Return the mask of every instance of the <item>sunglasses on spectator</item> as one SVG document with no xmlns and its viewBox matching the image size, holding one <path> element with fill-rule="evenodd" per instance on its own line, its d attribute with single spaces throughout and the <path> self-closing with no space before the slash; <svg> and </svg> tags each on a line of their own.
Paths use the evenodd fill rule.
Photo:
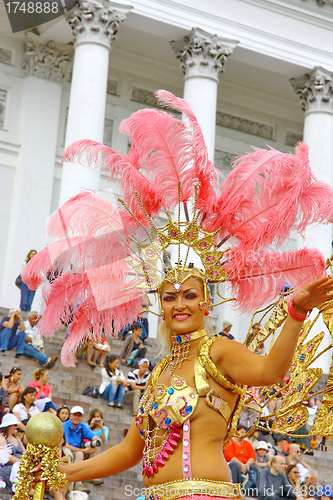
<svg viewBox="0 0 333 500">
<path fill-rule="evenodd" d="M 59 407 L 58 410 L 65 409 L 71 410 L 70 409 L 67 405 L 63 405 Z"/>
</svg>

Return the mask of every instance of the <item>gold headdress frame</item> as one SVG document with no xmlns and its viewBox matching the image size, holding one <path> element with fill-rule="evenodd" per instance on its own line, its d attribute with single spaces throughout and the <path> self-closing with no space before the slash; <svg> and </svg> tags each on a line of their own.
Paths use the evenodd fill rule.
<svg viewBox="0 0 333 500">
<path fill-rule="evenodd" d="M 151 304 L 148 294 L 153 293 L 158 293 L 159 304 L 161 307 L 160 292 L 165 282 L 172 283 L 176 292 L 181 289 L 181 284 L 192 275 L 203 280 L 204 300 L 206 307 L 214 307 L 232 299 L 227 299 L 222 296 L 217 289 L 217 294 L 222 300 L 216 304 L 208 303 L 210 291 L 207 283 L 214 283 L 218 285 L 227 279 L 227 275 L 223 269 L 223 256 L 229 249 L 219 250 L 220 246 L 224 243 L 227 238 L 217 244 L 215 240 L 218 231 L 210 232 L 205 231 L 198 221 L 203 219 L 204 215 L 197 207 L 197 197 L 198 187 L 194 186 L 193 220 L 189 219 L 187 204 L 181 201 L 181 184 L 179 180 L 178 185 L 178 214 L 177 221 L 173 220 L 170 212 L 166 211 L 167 221 L 165 225 L 158 227 L 145 209 L 137 192 L 134 193 L 150 227 L 145 226 L 133 213 L 123 200 L 119 199 L 120 203 L 143 230 L 146 235 L 144 239 L 138 239 L 131 235 L 127 239 L 123 236 L 110 224 L 130 249 L 132 255 L 126 259 L 135 274 L 135 284 L 130 288 L 136 288 L 143 292 L 148 300 L 148 307 L 143 310 L 157 314 L 148 308 Z M 166 249 L 174 245 L 178 245 L 178 261 L 173 267 Z M 193 264 L 187 262 L 191 248 L 200 259 L 203 269 L 195 268 Z M 181 262 L 181 245 L 188 248 L 183 262 Z M 181 208 L 183 204 L 186 221 L 181 221 Z M 205 308 L 203 303 L 201 308 Z"/>
</svg>

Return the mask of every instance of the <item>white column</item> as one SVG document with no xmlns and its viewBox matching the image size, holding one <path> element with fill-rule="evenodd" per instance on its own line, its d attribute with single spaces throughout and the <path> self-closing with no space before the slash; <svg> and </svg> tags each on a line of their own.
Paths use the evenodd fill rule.
<svg viewBox="0 0 333 500">
<path fill-rule="evenodd" d="M 214 161 L 216 118 L 217 94 L 219 81 L 218 77 L 220 73 L 224 71 L 224 64 L 226 60 L 232 53 L 238 42 L 210 34 L 198 28 L 193 28 L 188 35 L 177 41 L 172 41 L 171 46 L 181 63 L 181 67 L 184 74 L 184 100 L 190 103 L 201 127 L 210 159 Z M 229 319 L 234 325 L 232 333 L 237 336 L 239 322 L 237 313 L 231 311 L 228 303 L 216 309 L 212 309 L 211 314 L 217 317 L 215 324 L 217 333 L 222 329 L 222 319 Z M 199 259 L 193 258 L 195 266 L 202 267 Z"/>
<path fill-rule="evenodd" d="M 290 81 L 294 89 L 300 97 L 302 109 L 304 110 L 304 141 L 309 145 L 309 156 L 312 169 L 318 179 L 333 187 L 333 74 L 320 67 L 315 67 L 311 72 L 298 79 L 291 79 Z M 327 259 L 332 253 L 332 224 L 324 225 L 311 226 L 306 229 L 305 243 L 299 236 L 298 244 L 299 248 L 305 246 L 318 248 Z M 331 344 L 332 340 L 321 318 L 311 332 L 312 336 L 322 331 L 325 331 L 324 346 Z M 332 354 L 328 352 L 321 356 L 313 366 L 323 368 L 324 373 L 328 373 Z M 314 318 L 315 312 L 310 318 Z"/>
<path fill-rule="evenodd" d="M 25 67 L 27 74 L 23 83 L 23 89 L 21 115 L 19 119 L 21 132 L 20 137 L 21 148 L 15 177 L 8 235 L 7 241 L 1 242 L 6 245 L 6 253 L 3 278 L 0 291 L 0 303 L 2 307 L 14 307 L 19 306 L 19 291 L 14 284 L 14 280 L 21 270 L 22 264 L 28 252 L 32 249 L 40 250 L 45 247 L 45 238 L 44 231 L 45 221 L 50 212 L 57 138 L 62 86 L 60 82 L 63 77 L 62 67 L 68 60 L 72 51 L 70 47 L 59 46 L 52 42 L 41 44 L 36 36 L 28 33 L 27 46 L 25 57 Z"/>
<path fill-rule="evenodd" d="M 315 67 L 311 72 L 298 79 L 292 79 L 291 83 L 300 98 L 302 107 L 304 111 L 304 141 L 309 145 L 309 156 L 312 169 L 317 178 L 333 187 L 333 74 L 320 67 Z M 306 231 L 305 245 L 309 247 L 316 247 L 322 252 L 325 258 L 331 257 L 332 252 L 332 224 L 327 225 L 309 226 Z M 304 246 L 304 242 L 300 239 L 299 246 Z"/>
<path fill-rule="evenodd" d="M 216 35 L 212 35 L 198 28 L 193 28 L 189 34 L 177 41 L 170 42 L 172 48 L 180 62 L 184 75 L 184 100 L 190 103 L 201 127 L 208 150 L 209 158 L 213 161 L 214 155 L 216 118 L 217 92 L 219 80 L 217 75 L 224 70 L 223 66 L 228 56 L 231 55 L 238 42 L 234 40 L 225 39 Z"/>
<path fill-rule="evenodd" d="M 116 39 L 117 27 L 125 18 L 131 7 L 129 6 L 116 4 L 109 1 L 93 0 L 80 0 L 77 7 L 71 13 L 68 21 L 72 28 L 76 41 L 74 46 L 75 53 L 68 116 L 68 120 L 65 143 L 66 147 L 79 139 L 88 139 L 103 143 L 104 124 L 109 57 L 111 46 L 111 41 Z M 71 163 L 64 163 L 63 166 L 60 199 L 60 205 L 84 188 L 98 190 L 99 184 L 99 171 L 89 169 L 80 165 Z"/>
</svg>

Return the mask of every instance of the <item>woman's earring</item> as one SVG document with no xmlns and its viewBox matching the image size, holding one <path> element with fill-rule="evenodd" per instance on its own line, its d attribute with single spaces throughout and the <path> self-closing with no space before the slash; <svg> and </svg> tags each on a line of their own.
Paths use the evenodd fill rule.
<svg viewBox="0 0 333 500">
<path fill-rule="evenodd" d="M 165 321 L 165 316 L 164 311 L 162 315 L 162 320 Z"/>
<path fill-rule="evenodd" d="M 204 313 L 205 316 L 208 316 L 209 315 L 209 311 L 207 309 Z"/>
</svg>

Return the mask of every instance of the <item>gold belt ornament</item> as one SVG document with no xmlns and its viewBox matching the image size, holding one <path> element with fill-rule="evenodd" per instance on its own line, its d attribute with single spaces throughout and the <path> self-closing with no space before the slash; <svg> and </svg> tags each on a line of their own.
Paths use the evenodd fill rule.
<svg viewBox="0 0 333 500">
<path fill-rule="evenodd" d="M 198 495 L 203 496 L 205 495 L 213 497 L 224 497 L 228 498 L 241 499 L 242 497 L 240 490 L 240 485 L 228 482 L 200 479 L 183 479 L 151 486 L 146 489 L 146 494 L 145 496 L 146 500 L 173 500 L 185 496 Z"/>
</svg>

